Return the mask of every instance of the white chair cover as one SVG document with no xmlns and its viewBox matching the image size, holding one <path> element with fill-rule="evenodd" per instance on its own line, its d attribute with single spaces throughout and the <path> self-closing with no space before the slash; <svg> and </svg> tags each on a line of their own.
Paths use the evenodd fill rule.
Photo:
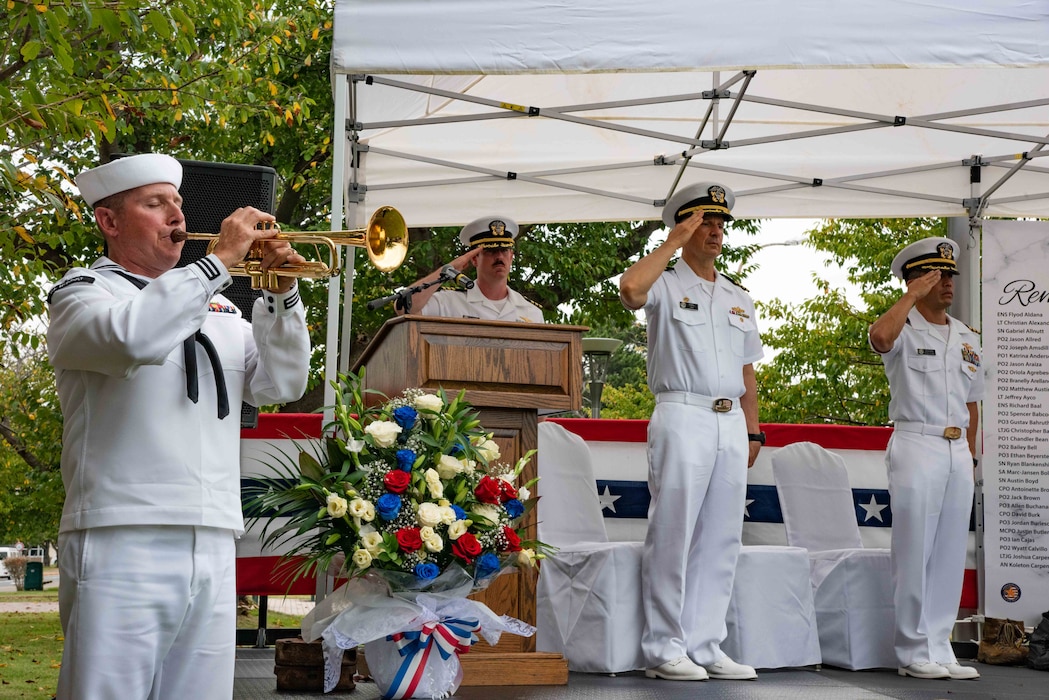
<svg viewBox="0 0 1049 700">
<path fill-rule="evenodd" d="M 589 449 L 581 438 L 555 423 L 543 422 L 538 425 L 538 535 L 540 540 L 559 547 L 559 552 L 542 561 L 537 588 L 537 650 L 562 653 L 571 671 L 616 673 L 644 668 L 640 640 L 644 619 L 641 603 L 641 542 L 607 542 Z"/>
<path fill-rule="evenodd" d="M 641 568 L 642 542 L 608 542 L 589 449 L 582 439 L 553 422 L 540 423 L 537 465 L 539 476 L 538 533 L 540 540 L 561 547 L 557 553 L 541 562 L 537 593 L 537 650 L 563 653 L 571 671 L 615 673 L 644 668 L 640 640 L 644 619 L 641 597 Z M 755 546 L 742 548 L 727 623 L 729 635 L 723 650 L 736 660 L 763 668 L 812 665 L 820 662 L 808 561 L 804 550 L 790 547 Z"/>
<path fill-rule="evenodd" d="M 844 459 L 813 443 L 799 442 L 779 449 L 771 460 L 789 545 L 804 547 L 809 550 L 811 577 L 823 663 L 853 670 L 897 666 L 893 647 L 894 612 L 889 549 L 863 549 Z"/>
<path fill-rule="evenodd" d="M 759 668 L 778 668 L 817 665 L 822 663 L 810 575 L 810 566 L 807 552 L 803 548 L 766 545 L 741 547 L 726 623 L 728 634 L 720 647 L 728 656 L 739 662 Z"/>
</svg>

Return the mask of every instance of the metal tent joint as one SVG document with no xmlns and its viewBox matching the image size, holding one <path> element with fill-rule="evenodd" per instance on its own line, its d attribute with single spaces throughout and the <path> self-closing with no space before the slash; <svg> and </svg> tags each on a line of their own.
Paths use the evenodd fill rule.
<svg viewBox="0 0 1049 700">
<path fill-rule="evenodd" d="M 904 116 L 894 116 L 893 126 L 902 126 L 906 125 L 908 119 Z"/>
</svg>

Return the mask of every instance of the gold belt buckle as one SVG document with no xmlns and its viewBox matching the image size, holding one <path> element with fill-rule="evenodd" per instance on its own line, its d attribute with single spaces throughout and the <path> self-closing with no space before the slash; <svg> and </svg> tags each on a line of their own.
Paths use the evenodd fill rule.
<svg viewBox="0 0 1049 700">
<path fill-rule="evenodd" d="M 943 436 L 944 438 L 950 440 L 955 440 L 961 438 L 962 434 L 961 428 L 957 427 L 947 427 L 944 429 Z"/>
<path fill-rule="evenodd" d="M 712 407 L 713 411 L 721 413 L 730 412 L 732 409 L 733 403 L 731 399 L 724 398 L 720 398 L 715 400 Z"/>
</svg>

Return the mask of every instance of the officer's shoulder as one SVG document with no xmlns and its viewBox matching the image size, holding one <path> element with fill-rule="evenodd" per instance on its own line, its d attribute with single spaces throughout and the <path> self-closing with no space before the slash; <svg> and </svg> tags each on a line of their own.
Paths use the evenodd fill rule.
<svg viewBox="0 0 1049 700">
<path fill-rule="evenodd" d="M 736 279 L 731 275 L 719 271 L 719 275 L 725 278 L 729 282 L 743 291 L 749 293 L 749 290 L 745 287 Z"/>
<path fill-rule="evenodd" d="M 541 311 L 543 310 L 543 308 L 540 304 L 533 300 L 526 297 L 523 297 L 527 302 Z"/>
<path fill-rule="evenodd" d="M 977 335 L 981 335 L 981 331 L 967 324 L 965 324 L 968 329 L 968 330 Z"/>
</svg>

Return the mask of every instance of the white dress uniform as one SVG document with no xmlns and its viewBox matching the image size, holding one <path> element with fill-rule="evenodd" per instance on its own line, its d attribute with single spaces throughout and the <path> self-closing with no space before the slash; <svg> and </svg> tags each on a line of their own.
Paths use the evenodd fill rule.
<svg viewBox="0 0 1049 700">
<path fill-rule="evenodd" d="M 895 593 L 896 627 L 895 647 L 900 667 L 918 663 L 956 664 L 949 638 L 956 618 L 962 586 L 974 487 L 972 457 L 965 435 L 970 416 L 967 404 L 983 398 L 984 382 L 978 335 L 963 323 L 949 316 L 946 340 L 937 326 L 928 322 L 917 309 L 911 309 L 902 332 L 890 351 L 882 355 L 891 393 L 889 416 L 895 427 L 886 452 L 892 513 L 892 564 Z"/>
<path fill-rule="evenodd" d="M 421 315 L 451 318 L 462 318 L 537 323 L 544 323 L 542 311 L 514 290 L 508 288 L 508 297 L 502 300 L 494 301 L 487 298 L 477 285 L 468 290 L 442 290 L 435 293 L 420 311 Z"/>
<path fill-rule="evenodd" d="M 713 283 L 702 279 L 682 260 L 662 274 L 648 292 L 645 308 L 649 333 L 648 362 L 649 385 L 658 400 L 649 425 L 648 441 L 650 506 L 643 558 L 642 589 L 646 621 L 641 645 L 649 668 L 686 655 L 701 666 L 717 663 L 724 655 L 719 646 L 727 633 L 725 623 L 742 531 L 749 448 L 746 421 L 738 400 L 745 392 L 742 368 L 763 356 L 753 303 L 748 293 L 719 274 Z"/>
<path fill-rule="evenodd" d="M 297 399 L 305 391 L 310 355 L 309 337 L 297 288 L 286 294 L 267 292 L 255 303 L 251 325 L 221 292 L 232 280 L 219 258 L 210 255 L 183 268 L 171 270 L 154 279 L 135 276 L 104 256 L 89 268 L 71 269 L 49 294 L 50 320 L 47 342 L 64 416 L 62 471 L 66 497 L 60 528 L 61 607 L 67 648 L 60 676 L 58 698 L 231 698 L 235 643 L 235 536 L 244 530 L 239 485 L 240 401 L 262 406 Z"/>
</svg>

